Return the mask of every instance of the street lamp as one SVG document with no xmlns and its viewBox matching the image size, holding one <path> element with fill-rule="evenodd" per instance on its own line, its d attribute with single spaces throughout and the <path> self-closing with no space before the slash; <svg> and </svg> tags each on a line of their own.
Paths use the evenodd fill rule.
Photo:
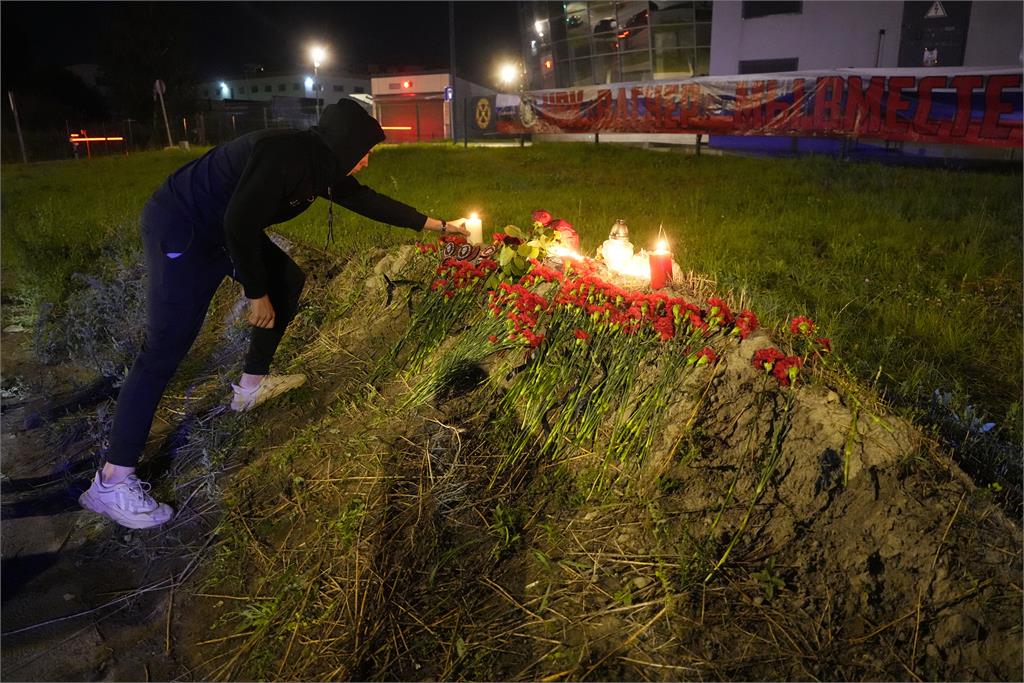
<svg viewBox="0 0 1024 683">
<path fill-rule="evenodd" d="M 516 64 L 510 62 L 502 65 L 499 71 L 499 77 L 502 83 L 507 86 L 516 82 L 519 76 L 520 70 Z"/>
<path fill-rule="evenodd" d="M 310 50 L 310 55 L 314 68 L 314 92 L 316 99 L 316 116 L 319 121 L 320 114 L 320 85 L 318 79 L 318 70 L 325 59 L 326 55 L 326 49 L 319 45 L 314 45 Z"/>
</svg>

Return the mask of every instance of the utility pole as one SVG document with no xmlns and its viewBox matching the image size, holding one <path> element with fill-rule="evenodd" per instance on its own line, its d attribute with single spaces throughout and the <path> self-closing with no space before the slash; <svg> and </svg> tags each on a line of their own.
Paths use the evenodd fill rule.
<svg viewBox="0 0 1024 683">
<path fill-rule="evenodd" d="M 174 146 L 163 97 L 166 87 L 163 81 L 159 79 L 155 81 L 154 88 L 154 99 L 159 98 L 166 130 L 168 141 L 168 146 L 173 147 Z"/>
<path fill-rule="evenodd" d="M 450 77 L 451 97 L 449 109 L 450 117 L 450 129 L 452 133 L 452 140 L 455 141 L 457 133 L 455 117 L 457 100 L 456 97 L 456 68 L 454 20 L 454 0 L 449 0 L 449 39 L 450 61 Z"/>
<path fill-rule="evenodd" d="M 27 163 L 27 155 L 25 145 L 23 139 L 18 113 L 13 95 L 13 91 L 8 91 L 8 96 L 16 127 L 20 147 L 23 163 Z"/>
<path fill-rule="evenodd" d="M 318 75 L 319 61 L 314 61 L 314 88 L 315 104 L 316 118 L 319 123 L 320 116 L 320 97 Z"/>
</svg>

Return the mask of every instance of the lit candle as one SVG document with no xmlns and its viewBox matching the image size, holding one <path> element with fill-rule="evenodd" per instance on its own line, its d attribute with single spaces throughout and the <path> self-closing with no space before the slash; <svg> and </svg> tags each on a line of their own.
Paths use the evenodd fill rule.
<svg viewBox="0 0 1024 683">
<path fill-rule="evenodd" d="M 630 262 L 633 257 L 633 246 L 628 240 L 612 239 L 607 239 L 602 246 L 602 255 L 608 268 L 614 271 L 621 272 L 625 272 L 628 268 Z"/>
<path fill-rule="evenodd" d="M 468 232 L 468 240 L 471 245 L 483 245 L 482 232 L 482 222 L 476 213 L 471 213 L 469 217 L 465 222 L 464 226 Z"/>
<path fill-rule="evenodd" d="M 672 254 L 668 249 L 667 241 L 661 240 L 657 244 L 655 251 L 649 253 L 650 273 L 650 281 L 652 289 L 660 289 L 666 286 L 672 279 Z"/>
</svg>

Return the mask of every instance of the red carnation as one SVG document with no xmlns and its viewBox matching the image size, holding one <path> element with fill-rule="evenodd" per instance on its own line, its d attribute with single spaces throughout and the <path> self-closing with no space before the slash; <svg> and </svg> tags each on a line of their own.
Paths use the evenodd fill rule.
<svg viewBox="0 0 1024 683">
<path fill-rule="evenodd" d="M 759 322 L 756 316 L 752 311 L 745 309 L 736 318 L 733 332 L 738 334 L 742 340 L 747 338 L 752 332 L 758 328 Z"/>
<path fill-rule="evenodd" d="M 829 338 L 819 337 L 815 340 L 820 348 L 820 352 L 827 353 L 831 353 L 832 351 L 831 342 Z"/>
<path fill-rule="evenodd" d="M 782 387 L 789 387 L 791 383 L 795 381 L 803 362 L 801 358 L 796 356 L 790 356 L 779 360 L 775 365 L 772 372 Z"/>
<path fill-rule="evenodd" d="M 752 360 L 752 364 L 755 369 L 762 370 L 768 372 L 772 371 L 773 366 L 779 361 L 785 358 L 785 354 L 774 348 L 770 347 L 756 351 Z"/>
<path fill-rule="evenodd" d="M 790 330 L 792 334 L 799 334 L 809 336 L 813 334 L 816 329 L 815 323 L 807 317 L 801 316 L 796 316 L 790 322 Z"/>
<path fill-rule="evenodd" d="M 696 366 L 699 367 L 705 364 L 714 364 L 718 358 L 716 352 L 711 348 L 706 346 L 698 352 L 696 356 Z"/>
<path fill-rule="evenodd" d="M 590 335 L 586 332 L 580 329 L 575 329 L 574 334 L 575 338 L 579 340 L 584 341 L 588 339 Z"/>
<path fill-rule="evenodd" d="M 498 337 L 494 335 L 489 335 L 488 337 L 488 341 L 493 344 L 496 344 L 498 341 Z"/>
<path fill-rule="evenodd" d="M 711 308 L 709 312 L 709 318 L 719 318 L 724 323 L 731 323 L 733 320 L 731 312 L 726 302 L 719 298 L 709 298 L 708 303 Z"/>
<path fill-rule="evenodd" d="M 536 210 L 532 212 L 532 217 L 533 221 L 541 224 L 546 227 L 551 223 L 553 219 L 552 215 L 548 212 L 544 210 Z"/>
<path fill-rule="evenodd" d="M 694 329 L 698 330 L 707 331 L 708 327 L 707 323 L 701 318 L 699 314 L 691 312 L 689 315 L 690 324 Z"/>
<path fill-rule="evenodd" d="M 675 334 L 674 321 L 673 316 L 669 315 L 658 317 L 653 326 L 654 330 L 659 334 L 661 341 L 666 342 L 672 339 Z"/>
</svg>

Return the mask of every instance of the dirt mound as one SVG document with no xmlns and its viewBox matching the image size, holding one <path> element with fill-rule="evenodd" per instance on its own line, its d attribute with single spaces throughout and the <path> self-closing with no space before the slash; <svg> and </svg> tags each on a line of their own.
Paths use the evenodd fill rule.
<svg viewBox="0 0 1024 683">
<path fill-rule="evenodd" d="M 209 677 L 569 679 L 1021 679 L 1021 531 L 928 439 L 831 369 L 805 370 L 794 388 L 753 367 L 754 352 L 773 344 L 762 331 L 741 339 L 724 328 L 707 338 L 718 360 L 709 364 L 666 361 L 655 343 L 625 347 L 628 363 L 579 363 L 597 357 L 598 335 L 548 322 L 543 343 L 503 342 L 483 292 L 442 298 L 434 281 L 437 258 L 408 247 L 353 263 L 323 288 L 335 304 L 318 319 L 318 334 L 293 361 L 321 379 L 314 401 L 320 411 L 276 451 L 239 473 L 231 499 L 247 501 L 242 512 L 227 511 L 227 540 L 211 580 L 219 593 L 250 596 L 250 607 L 223 613 L 211 641 L 232 643 L 210 658 Z M 695 298 L 701 284 L 690 280 L 683 294 Z"/>
<path fill-rule="evenodd" d="M 438 256 L 413 247 L 369 253 L 339 268 L 316 251 L 293 251 L 310 275 L 306 303 L 279 351 L 278 369 L 306 372 L 311 382 L 273 407 L 273 420 L 214 415 L 244 336 L 233 292 L 225 292 L 189 366 L 182 369 L 165 410 L 174 434 L 158 433 L 147 466 L 160 482 L 160 493 L 186 512 L 173 530 L 125 534 L 75 516 L 73 495 L 57 492 L 52 517 L 5 520 L 5 654 L 46 678 L 92 670 L 120 677 L 181 668 L 181 676 L 208 679 L 808 679 L 1021 679 L 1021 535 L 984 489 L 976 487 L 935 443 L 848 379 L 839 364 L 806 353 L 792 388 L 754 365 L 757 352 L 793 344 L 756 329 L 742 335 L 709 305 L 712 283 L 680 277 L 670 294 L 700 305 L 669 320 L 670 303 L 657 304 L 659 333 L 642 327 L 651 321 L 589 288 L 578 298 L 606 308 L 581 313 L 555 302 L 564 286 L 553 274 L 490 297 L 467 265 L 438 285 Z M 5 464 L 4 514 L 32 506 L 93 464 L 105 403 L 81 425 L 67 417 L 75 461 Z M 25 439 L 25 454 L 48 445 L 13 404 L 5 404 L 5 452 Z M 8 573 L 10 543 L 36 535 L 54 566 Z M 66 648 L 116 643 L 117 652 L 66 666 L 38 659 L 68 638 Z M 126 581 L 125 600 L 92 594 L 112 571 Z M 62 546 L 73 529 L 83 545 Z M 183 580 L 202 560 L 201 579 Z"/>
</svg>

